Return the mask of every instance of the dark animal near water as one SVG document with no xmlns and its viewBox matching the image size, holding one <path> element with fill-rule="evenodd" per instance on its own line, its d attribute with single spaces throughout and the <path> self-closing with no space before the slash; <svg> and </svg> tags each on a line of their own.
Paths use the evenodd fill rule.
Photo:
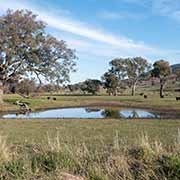
<svg viewBox="0 0 180 180">
<path fill-rule="evenodd" d="M 146 95 L 144 95 L 144 98 L 147 99 L 149 97 Z"/>
<path fill-rule="evenodd" d="M 58 99 L 54 98 L 52 99 L 55 101 Z"/>
<path fill-rule="evenodd" d="M 176 101 L 179 101 L 180 99 L 180 97 L 176 97 Z"/>
<path fill-rule="evenodd" d="M 145 94 L 143 93 L 138 94 L 141 96 L 142 96 Z"/>
<path fill-rule="evenodd" d="M 49 100 L 52 98 L 48 97 L 46 98 Z"/>
</svg>

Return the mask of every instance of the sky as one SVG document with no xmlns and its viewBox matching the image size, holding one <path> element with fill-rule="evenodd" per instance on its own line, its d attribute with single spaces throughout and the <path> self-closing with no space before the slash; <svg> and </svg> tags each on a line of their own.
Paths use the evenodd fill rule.
<svg viewBox="0 0 180 180">
<path fill-rule="evenodd" d="M 180 0 L 52 0 L 0 0 L 0 15 L 5 14 L 7 9 L 28 9 L 37 14 L 39 19 L 44 21 L 47 25 L 46 32 L 56 37 L 57 39 L 66 41 L 69 47 L 76 50 L 76 54 L 78 58 L 76 61 L 77 65 L 77 72 L 72 74 L 71 75 L 71 82 L 74 83 L 88 79 L 100 79 L 103 74 L 108 70 L 110 61 L 115 58 L 142 56 L 152 63 L 160 59 L 168 60 L 171 64 L 180 63 L 180 39 L 179 35 L 180 29 Z"/>
</svg>

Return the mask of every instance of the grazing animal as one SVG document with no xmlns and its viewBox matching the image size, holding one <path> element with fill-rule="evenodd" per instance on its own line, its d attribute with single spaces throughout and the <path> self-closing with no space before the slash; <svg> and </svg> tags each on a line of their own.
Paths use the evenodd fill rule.
<svg viewBox="0 0 180 180">
<path fill-rule="evenodd" d="M 145 93 L 140 93 L 140 96 L 143 96 L 144 94 Z"/>
<path fill-rule="evenodd" d="M 52 99 L 55 101 L 58 99 L 54 98 Z"/>
<path fill-rule="evenodd" d="M 52 98 L 48 97 L 46 98 L 49 100 Z"/>
<path fill-rule="evenodd" d="M 179 101 L 180 99 L 180 97 L 176 97 L 176 101 Z"/>
<path fill-rule="evenodd" d="M 144 95 L 144 98 L 147 99 L 149 97 L 146 95 Z"/>
</svg>

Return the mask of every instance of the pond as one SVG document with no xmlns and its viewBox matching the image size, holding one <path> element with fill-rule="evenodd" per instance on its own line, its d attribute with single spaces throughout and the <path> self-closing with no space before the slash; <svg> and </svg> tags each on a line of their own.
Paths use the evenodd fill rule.
<svg viewBox="0 0 180 180">
<path fill-rule="evenodd" d="M 15 113 L 3 115 L 2 117 L 5 118 L 33 118 L 31 119 L 38 118 L 91 118 L 95 119 L 96 118 L 100 119 L 105 118 L 118 118 L 116 119 L 123 118 L 159 118 L 159 115 L 154 112 L 146 111 L 148 110 L 136 109 L 117 109 L 89 108 L 60 108 L 62 109 L 45 110 L 45 111 L 26 113 L 28 114 L 19 114 Z"/>
</svg>

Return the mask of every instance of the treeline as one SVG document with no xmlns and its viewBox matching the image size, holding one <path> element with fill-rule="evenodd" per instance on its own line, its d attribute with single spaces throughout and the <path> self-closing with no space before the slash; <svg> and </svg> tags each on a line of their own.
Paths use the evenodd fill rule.
<svg viewBox="0 0 180 180">
<path fill-rule="evenodd" d="M 24 94 L 28 94 L 32 92 L 40 92 L 40 90 L 47 92 L 54 91 L 59 88 L 59 85 L 65 83 L 69 82 L 69 77 L 70 73 L 75 71 L 76 59 L 77 58 L 74 50 L 68 47 L 65 41 L 57 39 L 45 31 L 46 25 L 44 22 L 38 20 L 37 16 L 30 11 L 26 10 L 20 10 L 14 11 L 8 10 L 5 15 L 0 16 L 0 103 L 2 103 L 2 97 L 3 91 L 12 92 L 19 92 Z M 110 95 L 116 95 L 120 91 L 127 88 L 131 88 L 132 95 L 135 95 L 136 89 L 140 81 L 150 78 L 155 78 L 159 79 L 160 87 L 160 97 L 164 96 L 163 91 L 166 84 L 169 79 L 175 78 L 179 81 L 180 71 L 177 67 L 174 73 L 168 61 L 162 60 L 157 61 L 152 65 L 145 59 L 141 57 L 134 57 L 132 58 L 116 58 L 111 61 L 109 70 L 102 75 L 101 80 L 89 79 L 74 85 L 68 85 L 64 90 L 70 89 L 68 90 L 72 92 L 78 89 L 84 93 L 96 94 L 102 88 L 106 89 L 107 93 Z M 42 85 L 42 80 L 48 81 L 48 85 Z M 34 77 L 36 80 L 28 79 L 24 79 L 24 77 Z M 38 80 L 40 85 L 36 85 Z"/>
<path fill-rule="evenodd" d="M 131 88 L 131 95 L 134 96 L 139 83 L 142 81 L 147 81 L 156 79 L 159 83 L 160 88 L 159 89 L 159 93 L 161 98 L 165 97 L 164 96 L 164 89 L 168 81 L 180 81 L 180 68 L 174 68 L 173 70 L 168 61 L 163 60 L 159 60 L 157 61 L 152 65 L 145 59 L 141 57 L 136 57 L 132 58 L 118 58 L 114 59 L 109 63 L 110 67 L 108 71 L 103 74 L 101 78 L 101 81 L 93 79 L 89 79 L 83 82 L 77 84 L 71 85 L 68 86 L 71 92 L 79 90 L 83 91 L 85 93 L 89 93 L 96 94 L 100 89 L 102 87 L 106 90 L 109 95 L 117 95 L 117 93 L 124 90 L 124 89 Z"/>
<path fill-rule="evenodd" d="M 11 83 L 6 83 L 4 86 L 4 93 L 6 94 L 10 93 L 23 95 L 28 96 L 33 93 L 46 93 L 57 92 L 61 90 L 63 88 L 58 85 L 54 84 L 47 83 L 49 84 L 41 84 L 37 83 L 37 82 L 34 78 L 30 79 L 25 78 L 18 81 L 14 81 Z"/>
</svg>

